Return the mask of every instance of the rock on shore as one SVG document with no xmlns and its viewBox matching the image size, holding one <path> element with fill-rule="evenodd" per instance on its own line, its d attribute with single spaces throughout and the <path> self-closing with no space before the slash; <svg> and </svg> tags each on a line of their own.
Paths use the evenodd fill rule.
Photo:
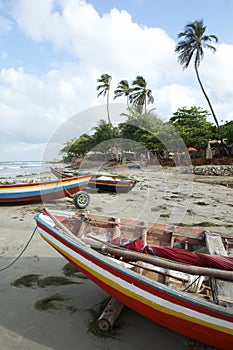
<svg viewBox="0 0 233 350">
<path fill-rule="evenodd" d="M 233 176 L 233 166 L 231 165 L 205 165 L 203 166 L 199 166 L 193 167 L 193 173 L 196 175 L 215 176 Z"/>
</svg>

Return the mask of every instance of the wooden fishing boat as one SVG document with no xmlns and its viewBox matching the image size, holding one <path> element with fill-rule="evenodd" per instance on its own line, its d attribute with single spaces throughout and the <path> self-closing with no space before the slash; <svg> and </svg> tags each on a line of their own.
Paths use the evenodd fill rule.
<svg viewBox="0 0 233 350">
<path fill-rule="evenodd" d="M 38 182 L 21 183 L 5 184 L 0 184 L 0 205 L 14 205 L 29 204 L 41 202 L 47 202 L 52 200 L 59 199 L 66 197 L 74 197 L 74 203 L 79 204 L 84 207 L 88 204 L 89 198 L 88 194 L 85 195 L 85 191 L 81 191 L 87 187 L 87 186 L 92 174 L 86 174 L 80 176 L 69 178 L 57 180 Z"/>
<path fill-rule="evenodd" d="M 92 177 L 89 182 L 88 187 L 98 190 L 100 192 L 127 193 L 133 189 L 137 183 L 137 180 L 130 178 L 126 176 L 116 174 L 100 173 L 93 173 Z M 56 177 L 60 178 L 64 178 L 77 175 L 77 174 L 81 173 L 76 171 L 78 170 L 66 169 L 60 169 L 55 167 L 51 167 L 51 171 Z"/>
<path fill-rule="evenodd" d="M 216 234 L 211 234 L 203 230 L 131 220 L 85 214 L 72 213 L 55 211 L 51 212 L 45 209 L 42 213 L 38 213 L 35 218 L 40 235 L 67 260 L 114 298 L 121 303 L 161 325 L 196 340 L 221 349 L 229 349 L 233 347 L 233 300 L 232 296 L 233 266 L 233 257 L 227 256 L 226 249 L 233 249 L 233 240 L 222 237 Z M 213 254 L 217 250 L 222 249 L 221 255 L 207 254 L 211 249 Z M 217 248 L 215 244 L 217 239 L 218 243 Z"/>
</svg>

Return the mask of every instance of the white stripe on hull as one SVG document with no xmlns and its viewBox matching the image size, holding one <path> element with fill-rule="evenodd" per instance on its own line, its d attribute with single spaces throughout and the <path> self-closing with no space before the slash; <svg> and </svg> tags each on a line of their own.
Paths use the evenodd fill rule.
<svg viewBox="0 0 233 350">
<path fill-rule="evenodd" d="M 232 330 L 233 326 L 232 322 L 220 319 L 207 315 L 177 304 L 171 302 L 165 299 L 156 296 L 112 274 L 106 270 L 88 260 L 65 245 L 57 240 L 45 231 L 39 228 L 40 233 L 45 236 L 47 240 L 52 242 L 56 246 L 64 251 L 75 259 L 79 261 L 93 271 L 93 276 L 96 272 L 99 274 L 115 283 L 119 286 L 119 292 L 123 288 L 135 294 L 135 299 L 139 296 L 155 304 L 167 309 L 169 315 L 169 309 L 172 313 L 176 312 L 180 314 L 180 318 L 184 318 L 182 314 L 186 316 L 194 318 L 193 322 L 200 323 L 199 320 L 206 323 L 214 325 L 227 328 L 227 329 Z M 66 236 L 66 239 L 71 242 L 73 241 Z M 120 266 L 116 267 L 121 270 L 124 269 Z M 176 297 L 175 293 L 172 291 L 173 296 Z M 163 292 L 162 287 L 161 290 Z"/>
</svg>

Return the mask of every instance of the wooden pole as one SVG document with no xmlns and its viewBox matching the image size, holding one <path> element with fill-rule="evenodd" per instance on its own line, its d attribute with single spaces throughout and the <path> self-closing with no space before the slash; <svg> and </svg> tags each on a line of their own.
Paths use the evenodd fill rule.
<svg viewBox="0 0 233 350">
<path fill-rule="evenodd" d="M 117 299 L 113 298 L 111 298 L 111 299 L 107 305 L 97 321 L 97 325 L 100 330 L 104 332 L 106 332 L 110 331 L 113 326 L 115 321 L 116 321 L 124 307 L 124 305 L 120 303 Z"/>
<path fill-rule="evenodd" d="M 146 244 L 147 246 L 147 230 L 144 224 L 142 225 L 143 229 L 142 227 L 142 233 L 141 238 L 143 241 L 145 246 Z"/>
<path fill-rule="evenodd" d="M 233 281 L 233 271 L 229 271 L 209 268 L 202 267 L 179 263 L 175 262 L 155 256 L 140 253 L 119 248 L 110 247 L 110 246 L 103 245 L 98 248 L 99 251 L 113 255 L 117 257 L 121 257 L 127 259 L 128 261 L 132 260 L 133 261 L 141 261 L 150 263 L 160 267 L 183 272 L 190 274 L 197 275 L 211 276 L 217 278 L 229 280 Z"/>
<path fill-rule="evenodd" d="M 106 254 L 110 254 L 115 256 L 124 258 L 128 260 L 135 261 L 141 261 L 150 263 L 160 267 L 179 271 L 195 275 L 200 275 L 209 276 L 217 278 L 224 280 L 224 279 L 233 281 L 233 271 L 220 270 L 216 269 L 201 267 L 173 262 L 173 261 L 154 256 L 149 255 L 136 252 L 125 249 L 112 247 L 108 245 L 97 243 L 96 244 L 90 243 L 91 247 Z M 56 225 L 62 229 L 68 236 L 75 240 L 82 245 L 87 245 L 83 240 L 77 237 L 66 227 L 52 214 L 45 208 L 45 212 L 49 215 Z"/>
<path fill-rule="evenodd" d="M 214 279 L 211 276 L 210 281 L 210 285 L 213 286 L 212 291 L 213 298 L 216 303 L 219 304 L 220 299 L 226 306 L 227 300 L 228 300 L 233 298 L 233 292 L 232 283 L 228 281 L 222 281 L 220 278 Z M 215 255 L 228 256 L 227 251 L 226 251 L 222 241 L 222 237 L 218 234 L 212 234 L 206 233 L 206 245 L 209 252 L 211 254 Z"/>
<path fill-rule="evenodd" d="M 113 239 L 120 236 L 120 225 L 121 219 L 119 218 L 115 218 L 114 225 L 114 230 L 112 235 L 112 239 Z"/>
<path fill-rule="evenodd" d="M 49 217 L 53 220 L 57 227 L 58 227 L 62 230 L 71 238 L 75 240 L 79 243 L 83 245 L 86 245 L 85 242 L 84 242 L 79 238 L 72 233 L 66 226 L 62 224 L 63 223 L 59 221 L 48 209 L 44 208 L 44 210 Z"/>
</svg>

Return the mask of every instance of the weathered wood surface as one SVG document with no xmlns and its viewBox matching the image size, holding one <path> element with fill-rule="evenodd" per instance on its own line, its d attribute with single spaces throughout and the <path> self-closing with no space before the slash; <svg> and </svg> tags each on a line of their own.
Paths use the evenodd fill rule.
<svg viewBox="0 0 233 350">
<path fill-rule="evenodd" d="M 86 240 L 77 237 L 66 227 L 46 208 L 45 211 L 59 228 L 65 232 L 68 236 L 75 240 L 82 245 L 89 245 L 93 248 L 101 252 L 113 255 L 113 256 L 125 258 L 129 260 L 136 261 L 142 261 L 146 262 L 162 267 L 169 269 L 178 270 L 183 272 L 192 274 L 197 275 L 211 276 L 215 278 L 228 280 L 233 281 L 233 271 L 228 271 L 208 268 L 189 265 L 179 263 L 168 260 L 154 256 L 143 254 L 136 252 L 127 250 L 120 248 L 116 248 L 106 244 L 86 242 Z M 205 235 L 208 236 L 208 233 Z"/>
<path fill-rule="evenodd" d="M 219 303 L 233 303 L 233 283 L 231 282 L 222 280 L 218 278 L 216 278 L 216 288 L 217 296 L 216 296 L 219 301 Z M 206 233 L 206 245 L 209 253 L 213 255 L 219 255 L 226 256 L 228 255 L 223 244 L 221 236 L 217 234 Z"/>
<path fill-rule="evenodd" d="M 97 321 L 97 325 L 100 330 L 104 332 L 106 332 L 110 331 L 113 326 L 115 321 L 116 321 L 124 307 L 124 305 L 120 303 L 117 299 L 113 298 L 111 298 L 111 299 L 107 305 Z"/>
<path fill-rule="evenodd" d="M 120 225 L 121 219 L 119 218 L 115 218 L 115 228 L 112 239 L 113 239 L 120 236 Z"/>
<path fill-rule="evenodd" d="M 49 217 L 54 221 L 55 225 L 71 238 L 81 244 L 85 245 L 85 242 L 84 242 L 72 233 L 66 226 L 62 224 L 62 222 L 57 219 L 47 208 L 44 208 L 44 210 Z"/>
</svg>

